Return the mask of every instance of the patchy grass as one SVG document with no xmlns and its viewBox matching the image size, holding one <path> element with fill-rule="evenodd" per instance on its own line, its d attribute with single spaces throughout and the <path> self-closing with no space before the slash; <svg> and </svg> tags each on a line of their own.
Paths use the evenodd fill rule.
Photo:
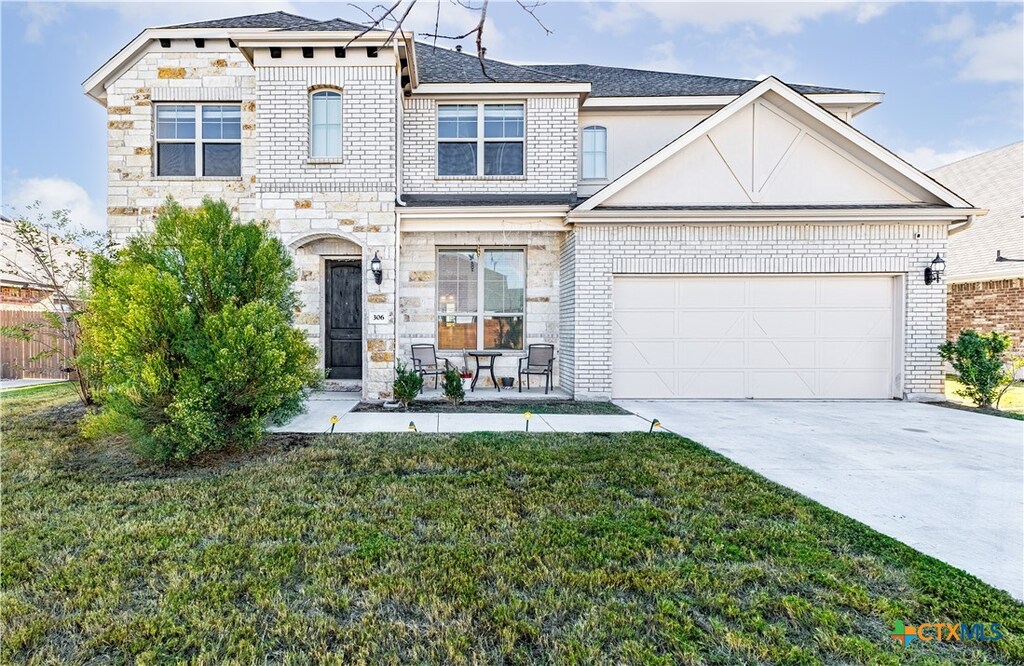
<svg viewBox="0 0 1024 666">
<path fill-rule="evenodd" d="M 412 402 L 407 409 L 388 410 L 380 403 L 361 402 L 351 411 L 358 412 L 395 412 L 424 413 L 522 413 L 528 411 L 537 414 L 616 415 L 629 415 L 629 412 L 610 402 L 563 400 L 541 401 L 524 400 L 504 401 L 479 401 L 465 402 L 457 406 L 445 401 L 421 401 Z"/>
<path fill-rule="evenodd" d="M 1024 609 L 1006 594 L 768 481 L 685 439 L 666 434 L 578 435 L 391 435 L 276 438 L 257 451 L 212 457 L 187 467 L 163 468 L 141 464 L 118 442 L 84 442 L 76 435 L 77 408 L 70 387 L 47 387 L 3 400 L 1 663 L 509 663 L 621 664 L 1012 663 L 1024 660 Z M 1005 639 L 991 643 L 916 642 L 904 649 L 888 637 L 894 621 L 1001 622 Z"/>
<path fill-rule="evenodd" d="M 954 375 L 946 375 L 945 392 L 948 402 L 944 406 L 973 411 L 986 414 L 1011 418 L 1024 421 L 1024 382 L 1016 382 L 1003 396 L 999 405 L 999 409 L 991 408 L 979 408 L 970 400 L 956 393 L 964 387 Z"/>
</svg>

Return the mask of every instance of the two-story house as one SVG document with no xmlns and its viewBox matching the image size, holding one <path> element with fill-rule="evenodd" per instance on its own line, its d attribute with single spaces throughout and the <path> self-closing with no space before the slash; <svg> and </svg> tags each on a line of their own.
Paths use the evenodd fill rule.
<svg viewBox="0 0 1024 666">
<path fill-rule="evenodd" d="M 226 199 L 243 220 L 264 219 L 294 253 L 304 307 L 297 321 L 321 351 L 327 376 L 358 383 L 369 400 L 389 397 L 396 359 L 408 357 L 410 344 L 428 342 L 461 364 L 463 349 L 500 350 L 499 372 L 507 375 L 529 343 L 554 343 L 558 385 L 578 398 L 921 398 L 942 393 L 944 374 L 935 350 L 945 335 L 945 285 L 924 275 L 954 233 L 983 212 L 854 129 L 853 118 L 882 101 L 879 93 L 839 89 L 581 65 L 520 66 L 489 60 L 483 73 L 475 55 L 433 46 L 338 19 L 321 22 L 279 12 L 145 30 L 84 82 L 84 92 L 108 108 L 109 227 L 119 240 L 146 229 L 166 195 L 193 206 L 206 195 Z"/>
</svg>

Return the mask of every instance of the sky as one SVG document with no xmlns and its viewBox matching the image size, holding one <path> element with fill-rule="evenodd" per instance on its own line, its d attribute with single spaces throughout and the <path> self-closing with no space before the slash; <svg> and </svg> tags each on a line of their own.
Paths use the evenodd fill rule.
<svg viewBox="0 0 1024 666">
<path fill-rule="evenodd" d="M 715 2 L 549 2 L 535 9 L 536 20 L 516 3 L 491 0 L 485 32 L 488 57 L 518 63 L 585 63 L 744 78 L 774 75 L 784 81 L 884 92 L 885 102 L 856 118 L 854 125 L 923 170 L 1021 140 L 1024 127 L 1024 3 Z M 5 209 L 19 209 L 38 199 L 45 210 L 69 207 L 74 222 L 93 229 L 104 229 L 106 177 L 105 109 L 82 93 L 81 82 L 146 27 L 280 10 L 318 19 L 340 17 L 359 22 L 367 17 L 347 2 L 178 2 L 1 2 L 0 7 L 0 201 Z M 450 0 L 440 0 L 441 31 L 446 34 L 464 32 L 477 23 L 477 13 Z M 419 32 L 433 30 L 437 0 L 419 0 L 405 26 Z M 378 3 L 361 3 L 368 10 Z"/>
</svg>

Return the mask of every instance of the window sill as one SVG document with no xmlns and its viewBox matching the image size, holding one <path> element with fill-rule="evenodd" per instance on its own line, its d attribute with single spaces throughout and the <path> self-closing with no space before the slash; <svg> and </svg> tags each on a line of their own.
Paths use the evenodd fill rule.
<svg viewBox="0 0 1024 666">
<path fill-rule="evenodd" d="M 339 157 L 326 157 L 322 158 L 306 158 L 304 163 L 308 166 L 317 166 L 330 165 L 343 164 L 344 162 L 343 158 Z"/>
<path fill-rule="evenodd" d="M 526 181 L 528 176 L 522 175 L 513 175 L 509 176 L 499 175 L 486 175 L 482 176 L 478 175 L 467 176 L 457 175 L 435 175 L 435 180 L 440 181 Z"/>
<path fill-rule="evenodd" d="M 188 181 L 243 181 L 243 176 L 163 176 L 155 175 L 152 179 L 163 181 L 179 181 L 183 182 Z"/>
</svg>

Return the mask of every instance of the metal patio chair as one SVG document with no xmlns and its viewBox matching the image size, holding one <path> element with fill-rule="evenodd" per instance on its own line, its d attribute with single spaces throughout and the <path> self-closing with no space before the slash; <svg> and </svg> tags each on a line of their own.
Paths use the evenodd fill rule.
<svg viewBox="0 0 1024 666">
<path fill-rule="evenodd" d="M 530 389 L 529 379 L 530 375 L 543 375 L 545 379 L 545 395 L 549 392 L 553 379 L 554 345 L 548 344 L 530 344 L 528 348 L 527 356 L 519 359 L 519 392 L 522 392 L 523 376 L 526 375 L 527 389 Z"/>
<path fill-rule="evenodd" d="M 446 371 L 453 368 L 447 358 L 438 359 L 434 344 L 412 344 L 411 348 L 414 371 L 419 374 L 425 381 L 426 376 L 434 376 L 435 389 L 438 388 L 438 380 L 439 376 L 443 376 Z M 439 362 L 443 360 L 443 364 Z"/>
</svg>

